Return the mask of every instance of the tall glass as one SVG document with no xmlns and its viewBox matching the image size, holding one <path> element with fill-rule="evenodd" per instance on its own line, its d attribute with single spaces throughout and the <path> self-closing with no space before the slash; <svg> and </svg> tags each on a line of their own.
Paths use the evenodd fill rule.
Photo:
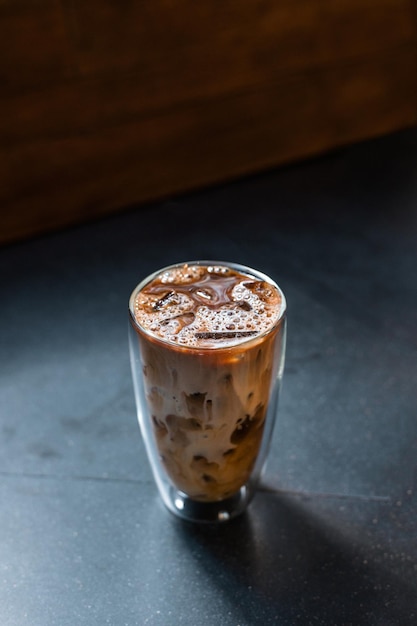
<svg viewBox="0 0 417 626">
<path fill-rule="evenodd" d="M 261 272 L 235 263 L 212 261 L 194 261 L 170 266 L 148 276 L 132 292 L 129 302 L 129 340 L 131 364 L 138 418 L 148 457 L 162 499 L 169 510 L 181 518 L 198 522 L 220 522 L 228 520 L 243 512 L 253 496 L 265 463 L 277 414 L 278 401 L 284 366 L 286 327 L 286 304 L 284 295 L 276 283 Z M 195 323 L 195 312 L 200 307 L 211 326 L 207 332 L 196 332 L 194 342 L 175 334 L 185 326 L 188 333 Z M 155 325 L 145 324 L 138 314 L 142 295 L 148 288 L 152 293 L 148 312 L 155 312 L 162 335 L 154 332 Z M 205 281 L 202 287 L 187 276 L 179 297 L 171 277 L 185 268 L 190 268 L 190 275 L 201 273 Z M 242 284 L 234 287 L 233 300 L 229 301 L 233 276 L 242 277 Z M 266 314 L 262 302 L 270 294 L 273 303 Z M 191 310 L 178 309 L 181 297 Z M 221 326 L 229 315 L 232 322 L 227 327 Z M 263 323 L 259 326 L 256 320 L 263 318 Z"/>
</svg>

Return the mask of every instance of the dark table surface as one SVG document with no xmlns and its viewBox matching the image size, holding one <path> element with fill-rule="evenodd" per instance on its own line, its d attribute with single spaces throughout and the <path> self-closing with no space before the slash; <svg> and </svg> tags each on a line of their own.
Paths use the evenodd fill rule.
<svg viewBox="0 0 417 626">
<path fill-rule="evenodd" d="M 363 143 L 316 159 L 150 205 L 80 227 L 0 249 L 1 304 L 0 419 L 0 626 L 134 625 L 245 626 L 254 624 L 417 625 L 417 132 L 412 130 Z M 246 263 L 275 277 L 289 300 L 287 361 L 280 410 L 266 473 L 258 492 L 245 515 L 219 527 L 190 525 L 174 518 L 160 502 L 147 461 L 136 418 L 127 347 L 127 299 L 134 286 L 148 273 L 172 262 L 201 258 Z"/>
</svg>

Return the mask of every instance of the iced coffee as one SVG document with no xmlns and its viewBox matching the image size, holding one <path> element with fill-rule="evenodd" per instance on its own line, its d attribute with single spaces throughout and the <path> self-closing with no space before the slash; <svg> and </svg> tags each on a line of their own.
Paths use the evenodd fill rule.
<svg viewBox="0 0 417 626">
<path fill-rule="evenodd" d="M 213 502 L 228 499 L 247 483 L 256 463 L 263 439 L 266 417 L 274 385 L 282 365 L 283 341 L 282 332 L 285 304 L 283 294 L 274 283 L 258 273 L 247 273 L 239 266 L 198 262 L 174 266 L 155 275 L 132 294 L 130 308 L 131 319 L 140 349 L 140 363 L 147 414 L 141 418 L 150 421 L 148 444 L 156 449 L 161 464 L 174 487 L 194 501 Z"/>
</svg>

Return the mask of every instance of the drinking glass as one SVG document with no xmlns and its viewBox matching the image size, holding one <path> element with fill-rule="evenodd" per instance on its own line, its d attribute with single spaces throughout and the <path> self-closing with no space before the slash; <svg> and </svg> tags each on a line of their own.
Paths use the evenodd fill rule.
<svg viewBox="0 0 417 626">
<path fill-rule="evenodd" d="M 286 335 L 286 302 L 283 292 L 271 278 L 259 271 L 240 264 L 220 261 L 193 261 L 186 264 L 180 263 L 158 270 L 140 282 L 132 292 L 129 302 L 129 344 L 132 375 L 138 419 L 147 454 L 162 501 L 171 512 L 183 519 L 196 522 L 223 522 L 231 519 L 243 512 L 253 497 L 266 461 L 276 420 L 280 390 L 284 367 Z M 177 345 L 157 336 L 139 323 L 135 314 L 135 305 L 138 293 L 158 276 L 185 265 L 224 268 L 245 276 L 248 281 L 257 281 L 264 286 L 277 290 L 280 298 L 279 309 L 271 326 L 252 333 L 235 344 L 200 346 Z"/>
</svg>

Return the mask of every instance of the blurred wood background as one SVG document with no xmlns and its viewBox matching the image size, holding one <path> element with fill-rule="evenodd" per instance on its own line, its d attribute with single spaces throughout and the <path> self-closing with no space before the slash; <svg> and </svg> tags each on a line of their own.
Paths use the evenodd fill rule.
<svg viewBox="0 0 417 626">
<path fill-rule="evenodd" d="M 225 0 L 221 2 L 184 0 L 4 0 L 0 1 L 0 243 L 10 242 L 173 194 L 247 174 L 329 150 L 334 147 L 417 124 L 417 12 L 415 0 Z"/>
</svg>

